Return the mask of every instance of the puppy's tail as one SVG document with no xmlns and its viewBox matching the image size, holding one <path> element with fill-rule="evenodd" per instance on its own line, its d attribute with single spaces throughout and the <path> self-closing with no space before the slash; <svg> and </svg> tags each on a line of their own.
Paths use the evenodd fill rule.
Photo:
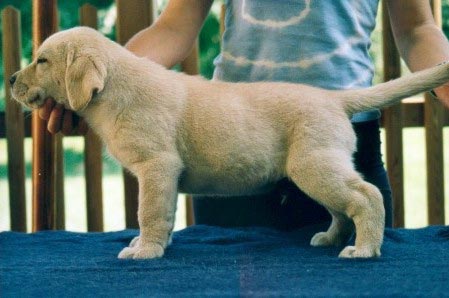
<svg viewBox="0 0 449 298">
<path fill-rule="evenodd" d="M 376 85 L 372 87 L 364 89 L 342 91 L 342 101 L 345 111 L 350 115 L 355 113 L 377 108 L 383 108 L 393 104 L 404 98 L 426 91 L 429 91 L 449 81 L 449 63 L 445 62 L 437 66 L 410 74 L 394 80 Z"/>
</svg>

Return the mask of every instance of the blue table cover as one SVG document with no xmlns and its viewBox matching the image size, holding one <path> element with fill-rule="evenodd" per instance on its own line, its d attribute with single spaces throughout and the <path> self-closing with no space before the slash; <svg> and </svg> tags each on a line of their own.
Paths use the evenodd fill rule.
<svg viewBox="0 0 449 298">
<path fill-rule="evenodd" d="M 386 229 L 381 258 L 350 260 L 336 258 L 341 248 L 316 248 L 309 246 L 311 235 L 325 227 L 313 226 L 289 232 L 260 227 L 248 228 L 224 228 L 205 226 L 192 226 L 174 234 L 173 243 L 166 251 L 165 257 L 159 259 L 138 261 L 117 259 L 117 255 L 139 231 L 133 230 L 103 233 L 77 233 L 61 231 L 51 231 L 29 234 L 10 232 L 0 233 L 0 297 L 155 297 L 244 296 L 415 296 L 449 297 L 449 227 L 437 226 L 414 230 L 408 229 Z"/>
</svg>

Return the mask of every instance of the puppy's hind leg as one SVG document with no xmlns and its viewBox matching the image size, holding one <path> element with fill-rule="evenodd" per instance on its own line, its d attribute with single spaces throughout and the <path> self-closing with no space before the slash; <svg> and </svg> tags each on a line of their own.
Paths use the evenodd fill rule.
<svg viewBox="0 0 449 298">
<path fill-rule="evenodd" d="M 313 236 L 310 243 L 313 246 L 340 246 L 346 243 L 354 232 L 354 225 L 351 219 L 343 214 L 328 210 L 332 216 L 332 222 L 327 231 L 318 233 Z"/>
<path fill-rule="evenodd" d="M 169 244 L 174 224 L 177 196 L 177 183 L 180 170 L 179 163 L 162 159 L 146 164 L 139 168 L 138 174 L 139 190 L 138 219 L 140 230 L 140 235 L 132 240 L 129 246 L 125 248 L 119 253 L 118 258 L 146 259 L 160 257 L 164 254 L 164 250 Z"/>
<path fill-rule="evenodd" d="M 329 149 L 322 149 L 310 152 L 290 151 L 287 163 L 287 174 L 297 185 L 301 189 L 311 197 L 335 214 L 344 214 L 344 216 L 353 220 L 356 230 L 356 241 L 355 246 L 347 246 L 338 256 L 349 258 L 362 257 L 366 258 L 380 256 L 380 248 L 383 240 L 384 220 L 385 213 L 380 192 L 376 187 L 362 180 L 360 176 L 353 168 L 350 154 L 347 150 Z M 335 245 L 347 237 L 351 228 L 347 220 L 341 221 L 342 217 L 334 217 L 334 222 L 326 233 L 318 233 L 312 240 L 312 245 Z"/>
</svg>

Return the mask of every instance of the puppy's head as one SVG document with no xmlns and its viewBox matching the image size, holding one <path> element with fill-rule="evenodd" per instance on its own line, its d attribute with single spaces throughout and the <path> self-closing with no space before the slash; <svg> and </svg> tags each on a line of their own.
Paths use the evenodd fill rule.
<svg viewBox="0 0 449 298">
<path fill-rule="evenodd" d="M 42 106 L 46 98 L 51 97 L 57 102 L 74 111 L 81 111 L 88 105 L 94 95 L 103 90 L 107 73 L 106 59 L 104 53 L 107 39 L 94 30 L 84 27 L 79 27 L 57 33 L 48 38 L 37 51 L 34 61 L 24 69 L 14 74 L 10 79 L 12 95 L 17 101 L 33 109 Z"/>
</svg>

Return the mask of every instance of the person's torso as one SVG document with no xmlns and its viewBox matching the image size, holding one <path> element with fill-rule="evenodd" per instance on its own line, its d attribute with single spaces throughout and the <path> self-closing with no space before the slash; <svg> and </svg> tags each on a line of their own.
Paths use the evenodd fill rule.
<svg viewBox="0 0 449 298">
<path fill-rule="evenodd" d="M 370 36 L 374 28 L 378 5 L 378 0 L 258 0 L 227 0 L 226 5 L 225 31 L 223 36 L 222 51 L 215 61 L 214 79 L 226 81 L 280 81 L 302 83 L 329 89 L 351 89 L 370 86 L 373 78 L 374 68 L 368 52 L 371 44 Z M 365 114 L 355 121 L 364 121 L 377 118 L 378 112 Z"/>
</svg>

